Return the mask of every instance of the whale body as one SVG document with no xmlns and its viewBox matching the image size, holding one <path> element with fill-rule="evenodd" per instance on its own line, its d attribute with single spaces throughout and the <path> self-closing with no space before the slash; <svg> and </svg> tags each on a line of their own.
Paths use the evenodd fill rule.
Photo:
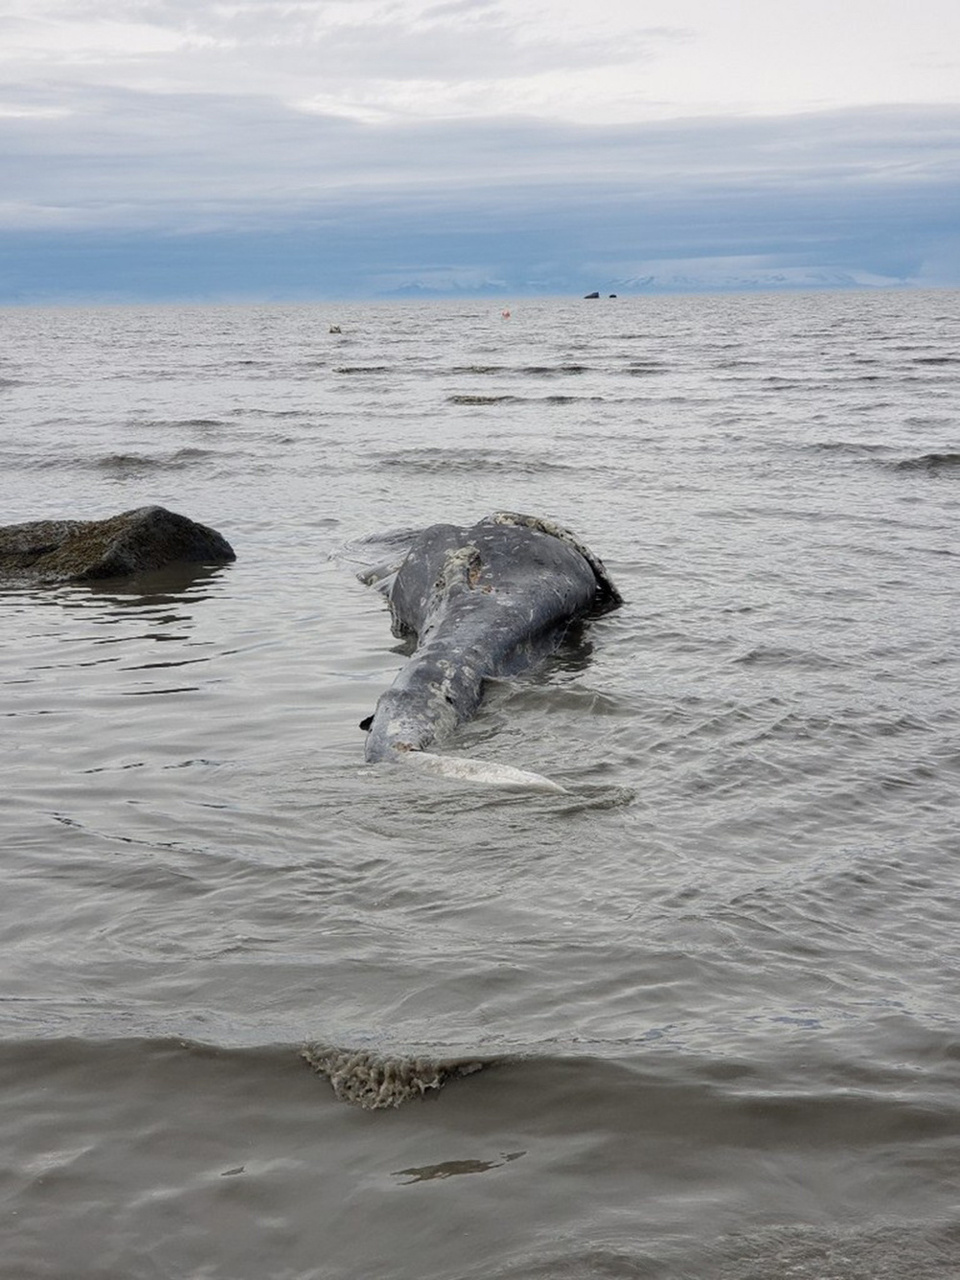
<svg viewBox="0 0 960 1280">
<path fill-rule="evenodd" d="M 569 530 L 539 517 L 499 511 L 468 528 L 438 523 L 416 535 L 402 563 L 360 576 L 380 589 L 388 600 L 395 636 L 414 638 L 416 647 L 390 688 L 380 696 L 375 712 L 360 726 L 368 730 L 364 755 L 369 762 L 389 761 L 436 766 L 438 758 L 428 751 L 477 711 L 487 679 L 518 674 L 555 650 L 573 621 L 616 607 L 622 600 L 600 561 Z M 437 770 L 452 776 L 516 783 L 548 782 L 537 775 L 507 769 L 514 779 L 485 777 L 481 763 L 455 758 Z M 486 766 L 486 770 L 504 771 L 505 766 Z"/>
</svg>

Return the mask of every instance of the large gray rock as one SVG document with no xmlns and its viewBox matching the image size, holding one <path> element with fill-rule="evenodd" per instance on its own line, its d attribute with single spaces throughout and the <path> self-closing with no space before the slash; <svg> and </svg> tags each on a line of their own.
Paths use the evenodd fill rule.
<svg viewBox="0 0 960 1280">
<path fill-rule="evenodd" d="M 98 521 L 50 520 L 0 527 L 0 578 L 48 581 L 94 581 L 159 569 L 174 563 L 217 563 L 235 560 L 235 553 L 227 541 L 217 532 L 158 506 L 146 506 Z"/>
</svg>

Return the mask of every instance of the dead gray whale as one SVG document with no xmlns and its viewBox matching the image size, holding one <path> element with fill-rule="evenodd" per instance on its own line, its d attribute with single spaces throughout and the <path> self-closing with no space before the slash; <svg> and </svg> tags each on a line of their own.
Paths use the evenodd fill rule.
<svg viewBox="0 0 960 1280">
<path fill-rule="evenodd" d="M 517 674 L 555 650 L 573 621 L 614 608 L 622 602 L 603 565 L 569 530 L 538 517 L 500 511 L 467 529 L 439 523 L 416 535 L 400 565 L 385 565 L 359 576 L 382 591 L 389 603 L 394 636 L 414 636 L 417 646 L 391 687 L 381 695 L 374 713 L 360 726 L 368 731 L 364 753 L 368 762 L 391 761 L 429 766 L 445 775 L 503 784 L 564 789 L 535 774 L 500 765 L 431 754 L 429 749 L 477 711 L 486 679 Z"/>
</svg>

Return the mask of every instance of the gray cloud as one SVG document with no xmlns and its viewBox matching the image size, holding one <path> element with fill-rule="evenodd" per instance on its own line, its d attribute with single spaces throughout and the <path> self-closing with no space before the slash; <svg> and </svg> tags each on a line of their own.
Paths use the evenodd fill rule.
<svg viewBox="0 0 960 1280">
<path fill-rule="evenodd" d="M 482 10 L 488 10 L 494 8 L 497 0 L 452 0 L 452 2 L 436 4 L 430 6 L 424 10 L 424 17 L 440 17 L 457 16 L 467 13 L 472 13 Z"/>
<path fill-rule="evenodd" d="M 273 265 L 273 281 L 287 279 L 284 253 L 302 264 L 308 243 L 314 275 L 292 273 L 286 289 L 385 291 L 410 285 L 474 288 L 499 280 L 504 288 L 549 290 L 668 273 L 679 279 L 696 262 L 706 283 L 766 271 L 844 271 L 894 279 L 960 282 L 960 107 L 854 109 L 780 118 L 717 118 L 638 125 L 579 126 L 522 118 L 371 124 L 297 110 L 268 97 L 143 92 L 125 88 L 25 85 L 11 88 L 27 115 L 0 117 L 0 221 L 8 246 L 38 243 L 37 234 L 80 236 L 77 242 L 134 246 L 130 254 L 197 256 L 186 276 L 227 292 L 227 262 L 249 283 L 254 242 Z M 41 276 L 45 270 L 39 249 L 31 260 Z M 14 293 L 30 289 L 21 270 Z M 136 279 L 136 269 L 127 261 L 123 278 Z"/>
<path fill-rule="evenodd" d="M 558 71 L 603 67 L 645 60 L 659 47 L 685 37 L 684 33 L 661 27 L 565 31 L 563 24 L 529 21 L 512 6 L 489 0 L 433 5 L 384 5 L 355 0 L 350 6 L 316 2 L 286 3 L 240 0 L 224 5 L 180 0 L 128 0 L 120 10 L 103 0 L 77 0 L 69 5 L 54 5 L 61 32 L 67 33 L 53 47 L 45 42 L 51 28 L 40 19 L 9 21 L 14 52 L 8 56 L 15 77 L 18 47 L 22 78 L 29 71 L 47 79 L 56 70 L 73 81 L 135 85 L 145 81 L 155 88 L 267 93 L 287 99 L 322 91 L 376 97 L 385 84 L 420 81 L 453 86 L 461 82 L 491 84 Z"/>
<path fill-rule="evenodd" d="M 193 221 L 203 213 L 259 217 L 264 226 L 301 217 L 304 210 L 348 194 L 357 200 L 415 191 L 443 203 L 472 200 L 487 204 L 489 192 L 551 190 L 553 203 L 600 185 L 625 199 L 718 198 L 731 191 L 780 192 L 800 208 L 809 192 L 830 192 L 836 199 L 865 188 L 877 195 L 912 192 L 917 196 L 960 175 L 960 107 L 858 109 L 773 119 L 713 119 L 624 126 L 575 126 L 520 118 L 365 125 L 337 116 L 301 112 L 268 99 L 208 94 L 150 94 L 121 89 L 75 87 L 49 94 L 25 85 L 16 95 L 29 114 L 0 119 L 2 198 L 17 205 L 76 211 L 82 225 L 154 225 L 176 230 L 178 217 Z M 42 113 L 66 107 L 65 117 Z"/>
</svg>

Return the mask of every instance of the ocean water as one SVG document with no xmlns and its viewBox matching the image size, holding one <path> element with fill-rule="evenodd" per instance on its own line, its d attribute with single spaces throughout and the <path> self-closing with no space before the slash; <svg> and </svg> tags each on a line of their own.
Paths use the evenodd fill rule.
<svg viewBox="0 0 960 1280">
<path fill-rule="evenodd" d="M 10 310 L 0 313 L 0 521 L 98 517 L 157 502 L 219 529 L 238 552 L 235 565 L 90 586 L 8 586 L 0 592 L 0 838 L 4 867 L 0 933 L 0 1275 L 5 1280 L 469 1280 L 604 1277 L 713 1280 L 946 1280 L 960 1275 L 960 805 L 960 537 L 960 293 L 909 292 L 526 301 L 427 304 Z M 481 712 L 445 749 L 548 774 L 569 796 L 506 792 L 364 763 L 360 724 L 404 661 L 382 601 L 355 576 L 374 538 L 444 520 L 464 524 L 500 509 L 544 515 L 572 528 L 604 561 L 625 600 L 526 678 L 492 684 Z"/>
</svg>

